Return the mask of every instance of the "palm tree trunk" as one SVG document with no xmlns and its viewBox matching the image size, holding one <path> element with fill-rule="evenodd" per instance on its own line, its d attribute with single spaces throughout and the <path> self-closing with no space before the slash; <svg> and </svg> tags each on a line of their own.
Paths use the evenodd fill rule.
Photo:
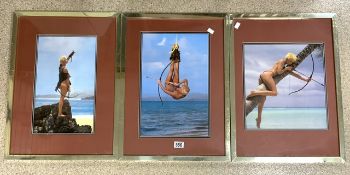
<svg viewBox="0 0 350 175">
<path fill-rule="evenodd" d="M 309 55 L 317 48 L 321 46 L 323 44 L 309 44 L 297 55 L 298 59 L 298 60 L 294 68 L 294 69 Z M 259 103 L 262 99 L 262 97 L 260 96 L 255 96 L 248 99 L 250 100 L 245 99 L 245 116 L 247 116 Z M 276 85 L 284 78 L 289 74 L 289 72 L 285 72 L 284 74 L 278 75 L 273 78 L 276 84 Z M 257 91 L 262 90 L 266 90 L 266 86 L 262 83 L 263 84 L 258 85 L 256 89 Z"/>
</svg>

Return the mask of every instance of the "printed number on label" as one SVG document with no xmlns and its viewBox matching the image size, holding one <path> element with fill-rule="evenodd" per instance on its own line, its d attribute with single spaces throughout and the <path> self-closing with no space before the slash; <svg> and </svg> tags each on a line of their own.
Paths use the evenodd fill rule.
<svg viewBox="0 0 350 175">
<path fill-rule="evenodd" d="M 184 142 L 180 141 L 174 141 L 174 148 L 176 149 L 180 149 L 184 148 Z"/>
</svg>

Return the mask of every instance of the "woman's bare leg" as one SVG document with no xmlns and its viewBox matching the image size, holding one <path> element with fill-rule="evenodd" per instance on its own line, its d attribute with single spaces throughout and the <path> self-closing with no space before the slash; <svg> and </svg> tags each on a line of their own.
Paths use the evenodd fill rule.
<svg viewBox="0 0 350 175">
<path fill-rule="evenodd" d="M 173 77 L 172 79 L 173 75 L 174 67 L 173 63 L 174 65 L 173 61 L 170 66 L 170 67 L 167 77 L 165 81 L 166 84 L 170 82 L 172 82 Z"/>
<path fill-rule="evenodd" d="M 62 114 L 62 110 L 64 102 L 65 97 L 68 91 L 68 87 L 65 83 L 61 83 L 60 90 L 61 95 L 60 97 L 58 109 L 58 116 L 63 116 Z"/>
<path fill-rule="evenodd" d="M 175 62 L 174 63 L 174 75 L 173 82 L 177 84 L 179 83 L 179 62 L 177 61 Z"/>
<path fill-rule="evenodd" d="M 264 90 L 260 91 L 261 90 L 251 91 L 251 92 L 247 97 L 247 98 L 260 95 L 261 96 L 277 96 L 277 90 L 275 82 L 272 77 L 269 73 L 262 73 L 260 77 L 268 90 Z"/>
<path fill-rule="evenodd" d="M 260 125 L 262 117 L 262 111 L 264 104 L 266 100 L 266 95 L 265 97 L 264 95 L 262 100 L 258 105 L 258 119 L 257 117 L 256 122 L 257 128 L 260 128 Z"/>
<path fill-rule="evenodd" d="M 173 82 L 174 66 L 173 61 L 170 66 L 170 67 L 166 80 L 165 79 L 164 85 L 165 89 L 169 91 L 173 91 L 174 90 L 173 85 L 172 85 L 168 83 Z"/>
</svg>

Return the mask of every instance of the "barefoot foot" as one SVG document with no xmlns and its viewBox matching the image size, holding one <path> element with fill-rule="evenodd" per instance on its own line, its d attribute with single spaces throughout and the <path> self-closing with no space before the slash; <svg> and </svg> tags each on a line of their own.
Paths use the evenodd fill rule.
<svg viewBox="0 0 350 175">
<path fill-rule="evenodd" d="M 66 118 L 68 116 L 66 115 L 61 114 L 57 116 L 59 117 L 57 118 Z"/>
<path fill-rule="evenodd" d="M 260 121 L 257 117 L 256 119 L 256 124 L 257 128 L 261 129 L 260 128 L 261 120 Z"/>
</svg>

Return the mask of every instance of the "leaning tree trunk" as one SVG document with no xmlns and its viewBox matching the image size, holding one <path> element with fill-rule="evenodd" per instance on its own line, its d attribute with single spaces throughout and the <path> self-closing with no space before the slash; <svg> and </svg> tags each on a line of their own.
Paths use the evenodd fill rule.
<svg viewBox="0 0 350 175">
<path fill-rule="evenodd" d="M 308 44 L 297 56 L 298 60 L 296 64 L 295 65 L 294 69 L 309 55 L 318 47 L 319 47 L 323 44 Z M 255 96 L 250 98 L 248 99 L 250 100 L 246 99 L 245 104 L 245 116 L 246 116 L 256 107 L 258 103 L 262 101 L 262 96 Z M 276 85 L 284 78 L 289 74 L 289 72 L 285 72 L 284 74 L 278 75 L 273 78 L 276 84 Z M 262 83 L 263 84 L 258 85 L 256 89 L 257 91 L 266 90 L 266 86 Z"/>
</svg>

